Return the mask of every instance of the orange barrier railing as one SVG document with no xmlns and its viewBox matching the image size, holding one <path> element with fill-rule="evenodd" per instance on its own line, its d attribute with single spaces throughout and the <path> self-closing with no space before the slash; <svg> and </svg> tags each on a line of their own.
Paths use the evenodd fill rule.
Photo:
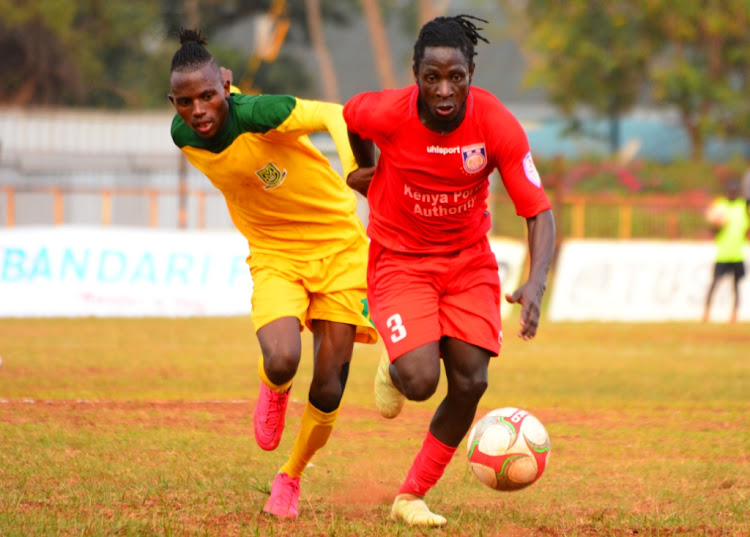
<svg viewBox="0 0 750 537">
<path fill-rule="evenodd" d="M 0 186 L 0 210 L 0 215 L 4 214 L 4 226 L 11 227 L 17 225 L 17 205 L 16 200 L 18 194 L 51 196 L 53 201 L 53 210 L 50 225 L 62 225 L 66 223 L 65 204 L 65 196 L 76 195 L 92 195 L 99 196 L 100 213 L 101 217 L 100 222 L 101 226 L 111 226 L 113 221 L 113 198 L 120 196 L 132 196 L 145 197 L 148 201 L 148 221 L 146 225 L 150 227 L 158 227 L 160 222 L 159 199 L 164 196 L 171 196 L 179 199 L 177 226 L 181 228 L 187 227 L 186 207 L 188 198 L 193 198 L 195 202 L 195 219 L 196 227 L 200 229 L 206 228 L 206 198 L 212 196 L 221 196 L 218 191 L 168 189 L 146 188 L 142 189 L 128 188 L 61 187 L 28 187 Z M 5 198 L 3 205 L 1 199 Z"/>
<path fill-rule="evenodd" d="M 627 239 L 651 237 L 660 238 L 706 238 L 707 229 L 702 215 L 710 201 L 709 197 L 692 195 L 660 195 L 644 196 L 582 195 L 577 194 L 557 195 L 551 194 L 559 236 L 569 238 L 614 238 Z M 177 200 L 177 211 L 174 215 L 176 228 L 187 228 L 190 221 L 195 229 L 205 229 L 207 199 L 221 197 L 217 190 L 133 188 L 0 186 L 0 225 L 11 227 L 25 223 L 19 222 L 17 196 L 52 196 L 52 211 L 50 225 L 61 225 L 69 222 L 66 213 L 66 197 L 76 195 L 91 195 L 99 197 L 100 226 L 112 226 L 115 219 L 113 204 L 118 197 L 137 196 L 145 199 L 147 210 L 143 225 L 154 227 L 164 224 L 159 201 L 164 197 L 171 197 Z M 506 193 L 492 195 L 490 202 L 495 223 L 493 234 L 524 237 L 525 227 L 523 219 L 515 217 L 515 211 Z"/>
</svg>

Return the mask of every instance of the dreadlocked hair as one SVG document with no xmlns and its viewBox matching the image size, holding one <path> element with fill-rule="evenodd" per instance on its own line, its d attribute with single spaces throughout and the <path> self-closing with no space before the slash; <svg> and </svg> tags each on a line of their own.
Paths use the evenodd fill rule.
<svg viewBox="0 0 750 537">
<path fill-rule="evenodd" d="M 474 48 L 480 40 L 489 43 L 478 31 L 484 29 L 477 27 L 473 20 L 485 23 L 489 21 L 469 15 L 463 14 L 451 17 L 438 17 L 426 23 L 421 29 L 414 47 L 413 62 L 416 67 L 423 58 L 425 49 L 432 46 L 445 47 L 451 47 L 460 49 L 468 61 L 470 66 L 474 64 L 473 59 L 476 54 Z"/>
<path fill-rule="evenodd" d="M 178 34 L 181 46 L 175 53 L 172 59 L 170 72 L 189 72 L 194 71 L 202 67 L 207 63 L 214 61 L 213 57 L 205 47 L 207 43 L 207 39 L 201 35 L 200 30 L 196 30 L 181 28 Z"/>
</svg>

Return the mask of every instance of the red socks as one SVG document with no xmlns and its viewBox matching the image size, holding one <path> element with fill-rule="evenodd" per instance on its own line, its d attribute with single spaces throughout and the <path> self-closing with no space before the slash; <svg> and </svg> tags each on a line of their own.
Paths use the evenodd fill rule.
<svg viewBox="0 0 750 537">
<path fill-rule="evenodd" d="M 404 482 L 399 490 L 399 494 L 407 493 L 422 497 L 426 495 L 427 491 L 434 486 L 443 474 L 445 469 L 452 458 L 457 448 L 443 444 L 428 431 L 427 435 L 420 450 L 415 459 Z"/>
</svg>

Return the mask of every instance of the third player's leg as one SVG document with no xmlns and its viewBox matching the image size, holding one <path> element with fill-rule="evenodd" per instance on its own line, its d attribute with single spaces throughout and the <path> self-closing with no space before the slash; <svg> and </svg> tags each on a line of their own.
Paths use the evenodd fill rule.
<svg viewBox="0 0 750 537">
<path fill-rule="evenodd" d="M 440 346 L 445 366 L 447 381 L 447 393 L 434 415 L 430 425 L 430 431 L 439 440 L 449 446 L 458 446 L 472 425 L 478 404 L 488 385 L 488 368 L 491 352 L 454 338 L 442 338 Z"/>
<path fill-rule="evenodd" d="M 313 320 L 312 325 L 314 344 L 314 366 L 313 377 L 310 388 L 309 398 L 320 411 L 330 412 L 338 408 L 348 378 L 349 366 L 352 356 L 356 330 L 355 326 L 347 324 L 322 320 Z"/>
</svg>

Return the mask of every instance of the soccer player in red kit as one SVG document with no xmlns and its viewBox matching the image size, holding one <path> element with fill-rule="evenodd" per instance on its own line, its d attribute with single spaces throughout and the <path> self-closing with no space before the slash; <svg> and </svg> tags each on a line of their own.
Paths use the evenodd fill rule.
<svg viewBox="0 0 750 537">
<path fill-rule="evenodd" d="M 497 168 L 519 216 L 527 220 L 530 266 L 529 279 L 506 300 L 522 305 L 519 336 L 528 341 L 536 335 L 547 275 L 553 254 L 555 229 L 550 205 L 533 162 L 527 137 L 517 119 L 490 92 L 471 86 L 476 43 L 484 39 L 469 15 L 436 18 L 424 25 L 414 46 L 413 67 L 416 86 L 358 94 L 343 107 L 352 147 L 360 168 L 375 166 L 375 144 L 381 151 L 372 175 L 360 174 L 367 179 L 348 183 L 368 198 L 370 209 L 368 233 L 371 240 L 368 265 L 368 298 L 371 316 L 386 345 L 375 380 L 376 405 L 386 418 L 396 417 L 405 400 L 426 401 L 437 389 L 442 358 L 447 379 L 447 393 L 434 414 L 422 445 L 394 501 L 390 517 L 412 525 L 442 526 L 448 521 L 428 508 L 423 497 L 437 482 L 473 422 L 479 402 L 488 385 L 489 358 L 498 355 L 502 341 L 498 265 L 489 244 L 490 216 L 487 206 L 490 173 Z"/>
</svg>

